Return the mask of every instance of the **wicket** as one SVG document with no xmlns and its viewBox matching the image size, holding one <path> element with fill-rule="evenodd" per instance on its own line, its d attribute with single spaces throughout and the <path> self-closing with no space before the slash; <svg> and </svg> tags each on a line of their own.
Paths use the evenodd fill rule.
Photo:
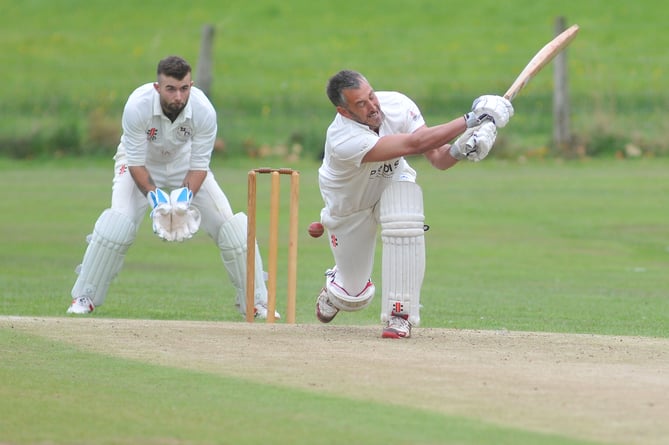
<svg viewBox="0 0 669 445">
<path fill-rule="evenodd" d="M 268 309 L 267 322 L 272 324 L 275 320 L 278 241 L 280 188 L 280 175 L 290 175 L 290 195 L 289 226 L 287 297 L 286 323 L 295 324 L 297 280 L 297 250 L 298 228 L 299 171 L 288 168 L 258 168 L 248 172 L 248 186 L 247 215 L 248 219 L 247 234 L 247 250 L 246 313 L 246 322 L 254 322 L 256 221 L 256 202 L 257 198 L 256 185 L 258 174 L 271 174 L 269 246 L 268 244 L 268 279 L 267 283 L 268 299 Z"/>
</svg>

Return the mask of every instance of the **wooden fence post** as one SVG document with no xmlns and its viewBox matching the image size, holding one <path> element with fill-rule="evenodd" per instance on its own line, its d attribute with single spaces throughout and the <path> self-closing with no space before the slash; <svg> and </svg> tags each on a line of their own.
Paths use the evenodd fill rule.
<svg viewBox="0 0 669 445">
<path fill-rule="evenodd" d="M 570 156 L 572 151 L 571 143 L 570 122 L 570 105 L 567 73 L 566 50 L 565 50 L 556 55 L 554 62 L 553 119 L 553 147 L 562 155 Z M 555 35 L 559 34 L 566 29 L 566 22 L 564 17 L 558 17 L 555 22 Z"/>
<path fill-rule="evenodd" d="M 202 90 L 209 97 L 211 92 L 212 78 L 212 67 L 213 63 L 212 56 L 213 41 L 214 35 L 214 29 L 213 25 L 204 25 L 202 29 L 202 38 L 197 69 L 195 85 Z"/>
</svg>

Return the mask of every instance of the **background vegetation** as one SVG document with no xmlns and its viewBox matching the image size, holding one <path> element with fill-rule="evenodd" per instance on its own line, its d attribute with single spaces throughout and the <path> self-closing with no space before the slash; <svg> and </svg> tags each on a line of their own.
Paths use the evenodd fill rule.
<svg viewBox="0 0 669 445">
<path fill-rule="evenodd" d="M 419 0 L 409 3 L 400 0 L 319 2 L 315 1 L 194 1 L 185 6 L 170 2 L 117 0 L 112 7 L 103 2 L 29 0 L 3 3 L 0 19 L 0 61 L 5 68 L 2 115 L 0 122 L 0 154 L 18 158 L 112 153 L 118 141 L 120 113 L 128 94 L 141 83 L 153 81 L 156 61 L 167 54 L 181 54 L 197 66 L 202 26 L 209 23 L 215 27 L 212 100 L 219 111 L 220 149 L 227 157 L 238 154 L 318 157 L 322 148 L 324 130 L 334 113 L 323 92 L 327 77 L 344 67 L 362 70 L 378 90 L 394 89 L 406 92 L 418 102 L 431 125 L 467 112 L 473 98 L 484 93 L 503 93 L 536 50 L 553 36 L 555 17 L 564 16 L 569 24 L 578 23 L 583 30 L 568 51 L 574 142 L 571 155 L 612 155 L 667 154 L 667 121 L 663 117 L 669 99 L 666 88 L 669 36 L 664 30 L 663 3 L 659 0 L 628 2 L 587 1 L 539 2 L 519 0 L 511 6 L 492 0 L 471 3 Z M 495 157 L 542 156 L 553 154 L 550 147 L 552 70 L 546 69 L 516 101 L 517 114 L 512 125 L 501 133 Z"/>
</svg>

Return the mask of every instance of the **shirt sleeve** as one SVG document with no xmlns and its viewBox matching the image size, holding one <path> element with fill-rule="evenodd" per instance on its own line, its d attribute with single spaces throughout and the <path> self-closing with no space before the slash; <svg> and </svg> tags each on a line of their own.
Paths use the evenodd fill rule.
<svg viewBox="0 0 669 445">
<path fill-rule="evenodd" d="M 363 157 L 372 149 L 379 140 L 379 136 L 375 133 L 359 124 L 345 120 L 340 117 L 338 117 L 340 123 L 329 133 L 327 138 L 331 144 L 333 157 L 337 162 L 343 166 L 347 165 L 357 167 L 361 166 Z"/>
<path fill-rule="evenodd" d="M 405 117 L 406 133 L 412 133 L 424 125 L 425 125 L 425 121 L 419 108 L 412 99 L 406 96 L 402 96 L 405 102 L 406 115 Z"/>
<path fill-rule="evenodd" d="M 190 166 L 190 170 L 207 170 L 209 167 L 214 146 L 217 134 L 217 116 L 214 108 L 203 93 L 199 99 L 199 103 L 197 109 L 197 115 L 194 115 L 194 135 L 192 140 Z"/>
<path fill-rule="evenodd" d="M 335 155 L 341 162 L 353 164 L 357 167 L 362 164 L 362 160 L 367 153 L 375 146 L 379 139 L 377 135 L 372 134 L 358 133 L 336 147 L 334 151 Z"/>
<path fill-rule="evenodd" d="M 129 102 L 125 107 L 122 117 L 122 125 L 123 133 L 121 138 L 121 142 L 126 150 L 127 161 L 129 166 L 140 166 L 145 165 L 146 159 L 147 142 L 146 127 L 147 127 L 139 107 L 135 106 Z"/>
</svg>

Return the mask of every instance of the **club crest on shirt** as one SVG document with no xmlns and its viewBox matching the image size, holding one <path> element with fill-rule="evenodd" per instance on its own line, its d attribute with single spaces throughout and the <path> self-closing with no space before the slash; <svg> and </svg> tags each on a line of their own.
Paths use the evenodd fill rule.
<svg viewBox="0 0 669 445">
<path fill-rule="evenodd" d="M 188 140 L 192 135 L 192 131 L 191 127 L 187 126 L 179 126 L 176 130 L 176 137 L 180 140 Z"/>
<path fill-rule="evenodd" d="M 409 110 L 409 114 L 412 121 L 417 121 L 420 117 L 421 119 L 421 114 L 416 112 L 413 110 Z"/>
<path fill-rule="evenodd" d="M 146 131 L 147 139 L 147 141 L 152 142 L 156 140 L 158 136 L 158 129 L 156 128 L 150 128 L 150 129 Z"/>
<path fill-rule="evenodd" d="M 384 163 L 377 166 L 371 169 L 369 177 L 372 178 L 379 178 L 377 177 L 386 178 L 391 178 L 394 174 L 400 163 L 399 159 L 391 163 Z"/>
</svg>

